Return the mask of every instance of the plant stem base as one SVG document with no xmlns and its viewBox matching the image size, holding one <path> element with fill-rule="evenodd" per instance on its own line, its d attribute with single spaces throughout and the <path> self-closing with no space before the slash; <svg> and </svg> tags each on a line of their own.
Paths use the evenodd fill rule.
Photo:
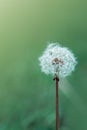
<svg viewBox="0 0 87 130">
<path fill-rule="evenodd" d="M 58 102 L 58 85 L 59 79 L 57 75 L 54 79 L 56 82 L 56 130 L 58 130 L 59 126 L 59 115 Z"/>
</svg>

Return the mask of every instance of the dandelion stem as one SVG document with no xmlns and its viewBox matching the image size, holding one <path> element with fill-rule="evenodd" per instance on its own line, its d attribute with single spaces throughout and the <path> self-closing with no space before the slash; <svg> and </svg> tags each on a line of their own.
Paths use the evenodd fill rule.
<svg viewBox="0 0 87 130">
<path fill-rule="evenodd" d="M 59 116 L 58 103 L 58 85 L 59 79 L 57 75 L 54 79 L 55 81 L 56 79 L 56 130 L 58 130 L 59 126 Z"/>
</svg>

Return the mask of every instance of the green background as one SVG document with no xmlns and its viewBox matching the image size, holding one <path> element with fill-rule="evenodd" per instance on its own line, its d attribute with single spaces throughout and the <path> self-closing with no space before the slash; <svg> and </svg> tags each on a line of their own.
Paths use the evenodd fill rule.
<svg viewBox="0 0 87 130">
<path fill-rule="evenodd" d="M 87 4 L 86 0 L 25 0 L 0 0 L 0 130 L 55 130 L 55 83 L 52 76 L 48 76 L 41 72 L 39 65 L 38 58 L 46 47 L 48 42 L 58 42 L 62 45 L 70 48 L 75 54 L 78 60 L 78 64 L 75 71 L 71 76 L 66 79 L 60 81 L 59 96 L 60 130 L 87 130 Z"/>
</svg>

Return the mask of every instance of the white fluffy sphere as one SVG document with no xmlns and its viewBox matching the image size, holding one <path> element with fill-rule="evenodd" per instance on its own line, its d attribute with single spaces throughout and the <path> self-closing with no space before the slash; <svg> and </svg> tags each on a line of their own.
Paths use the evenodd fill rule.
<svg viewBox="0 0 87 130">
<path fill-rule="evenodd" d="M 67 48 L 66 47 L 62 47 L 58 44 L 56 43 L 52 43 L 48 45 L 46 49 L 43 53 L 41 57 L 39 57 L 39 60 L 42 72 L 47 73 L 45 74 L 50 74 L 54 75 L 56 74 L 60 77 L 64 77 L 70 75 L 73 70 L 74 72 L 75 67 L 77 63 L 76 58 L 75 58 L 73 53 Z"/>
</svg>

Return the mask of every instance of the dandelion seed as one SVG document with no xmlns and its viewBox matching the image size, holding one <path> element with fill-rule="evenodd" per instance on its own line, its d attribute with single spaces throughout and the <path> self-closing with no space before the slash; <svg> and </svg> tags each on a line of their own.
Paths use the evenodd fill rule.
<svg viewBox="0 0 87 130">
<path fill-rule="evenodd" d="M 39 59 L 42 72 L 46 73 L 47 74 L 51 74 L 53 75 L 58 74 L 59 77 L 65 77 L 71 74 L 72 70 L 73 72 L 77 63 L 76 58 L 75 58 L 73 53 L 67 48 L 66 47 L 62 47 L 58 44 L 57 46 L 57 43 L 51 43 L 53 44 L 49 44 L 45 51 L 44 51 L 42 55 Z"/>
</svg>

